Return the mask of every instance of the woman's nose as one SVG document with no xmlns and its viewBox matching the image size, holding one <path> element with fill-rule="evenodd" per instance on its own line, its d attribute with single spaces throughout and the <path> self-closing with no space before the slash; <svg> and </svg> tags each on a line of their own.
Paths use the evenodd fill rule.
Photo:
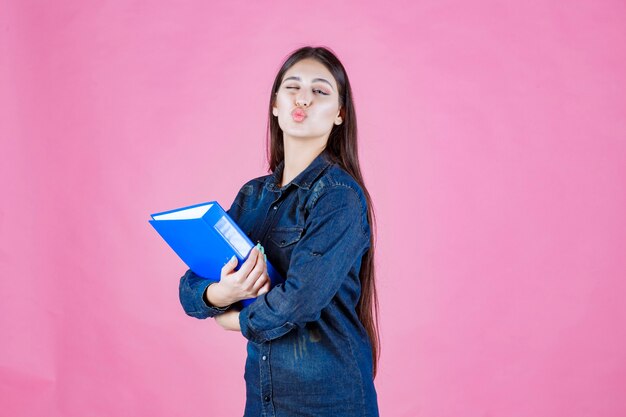
<svg viewBox="0 0 626 417">
<path fill-rule="evenodd" d="M 310 105 L 311 96 L 310 95 L 308 91 L 303 91 L 298 94 L 296 98 L 296 105 L 299 106 L 303 106 L 305 107 Z"/>
</svg>

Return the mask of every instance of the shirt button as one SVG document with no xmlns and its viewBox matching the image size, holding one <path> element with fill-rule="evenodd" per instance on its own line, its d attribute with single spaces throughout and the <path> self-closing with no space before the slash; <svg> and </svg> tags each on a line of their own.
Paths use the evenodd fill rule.
<svg viewBox="0 0 626 417">
<path fill-rule="evenodd" d="M 272 207 L 274 208 L 272 209 L 277 210 L 278 206 L 276 205 Z"/>
<path fill-rule="evenodd" d="M 266 361 L 267 357 L 264 355 L 263 354 L 262 360 L 265 361 Z"/>
<path fill-rule="evenodd" d="M 270 396 L 268 395 L 264 397 L 264 401 L 267 402 L 271 401 L 270 400 Z"/>
</svg>

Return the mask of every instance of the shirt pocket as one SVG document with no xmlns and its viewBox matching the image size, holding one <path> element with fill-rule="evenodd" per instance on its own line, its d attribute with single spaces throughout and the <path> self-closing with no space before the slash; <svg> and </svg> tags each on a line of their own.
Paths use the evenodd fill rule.
<svg viewBox="0 0 626 417">
<path fill-rule="evenodd" d="M 271 247 L 268 247 L 268 257 L 271 257 L 272 264 L 278 269 L 282 276 L 286 278 L 286 274 L 290 261 L 292 252 L 298 241 L 302 238 L 304 229 L 301 227 L 278 227 L 271 230 L 268 236 L 268 241 Z"/>
<path fill-rule="evenodd" d="M 280 248 L 284 248 L 288 246 L 292 245 L 299 241 L 302 235 L 303 228 L 297 227 L 281 227 L 272 229 L 268 238 L 274 245 Z"/>
</svg>

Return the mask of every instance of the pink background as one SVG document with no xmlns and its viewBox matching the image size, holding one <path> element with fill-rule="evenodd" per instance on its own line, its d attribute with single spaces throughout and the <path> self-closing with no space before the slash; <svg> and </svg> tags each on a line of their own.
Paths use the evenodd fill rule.
<svg viewBox="0 0 626 417">
<path fill-rule="evenodd" d="M 382 416 L 626 416 L 626 313 L 624 308 L 626 223 L 626 6 L 623 1 L 425 1 L 345 2 L 67 1 L 43 2 L 16 0 L 0 2 L 0 238 L 0 414 L 8 416 L 234 416 L 243 414 L 245 340 L 240 334 L 224 331 L 213 321 L 187 318 L 178 302 L 177 285 L 186 268 L 147 223 L 150 213 L 215 199 L 229 205 L 243 182 L 266 173 L 264 142 L 270 84 L 285 55 L 305 44 L 330 46 L 344 62 L 353 85 L 358 116 L 362 165 L 378 218 L 378 284 L 381 308 L 382 355 L 377 386 Z"/>
</svg>

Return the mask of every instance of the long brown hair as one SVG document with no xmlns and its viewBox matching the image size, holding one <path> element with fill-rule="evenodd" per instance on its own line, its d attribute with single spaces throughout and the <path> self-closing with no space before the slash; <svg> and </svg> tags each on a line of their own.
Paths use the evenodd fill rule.
<svg viewBox="0 0 626 417">
<path fill-rule="evenodd" d="M 285 72 L 298 61 L 307 58 L 313 58 L 322 64 L 331 72 L 337 83 L 339 96 L 340 114 L 343 120 L 342 124 L 333 126 L 329 136 L 325 151 L 330 158 L 348 172 L 362 188 L 367 201 L 368 213 L 368 221 L 370 225 L 370 248 L 363 257 L 360 271 L 361 293 L 357 308 L 357 313 L 359 318 L 366 330 L 372 346 L 373 366 L 373 377 L 376 377 L 378 360 L 380 355 L 380 338 L 378 328 L 378 313 L 379 309 L 375 281 L 374 255 L 375 249 L 375 218 L 371 198 L 365 186 L 359 165 L 357 143 L 357 124 L 351 88 L 345 69 L 335 54 L 325 47 L 317 47 L 305 46 L 296 50 L 289 55 L 276 75 L 272 89 L 269 106 L 268 127 L 268 135 L 266 139 L 266 150 L 268 154 L 270 169 L 272 173 L 284 158 L 284 148 L 282 131 L 279 126 L 277 118 L 273 117 L 272 109 L 275 103 L 275 98 Z"/>
</svg>

